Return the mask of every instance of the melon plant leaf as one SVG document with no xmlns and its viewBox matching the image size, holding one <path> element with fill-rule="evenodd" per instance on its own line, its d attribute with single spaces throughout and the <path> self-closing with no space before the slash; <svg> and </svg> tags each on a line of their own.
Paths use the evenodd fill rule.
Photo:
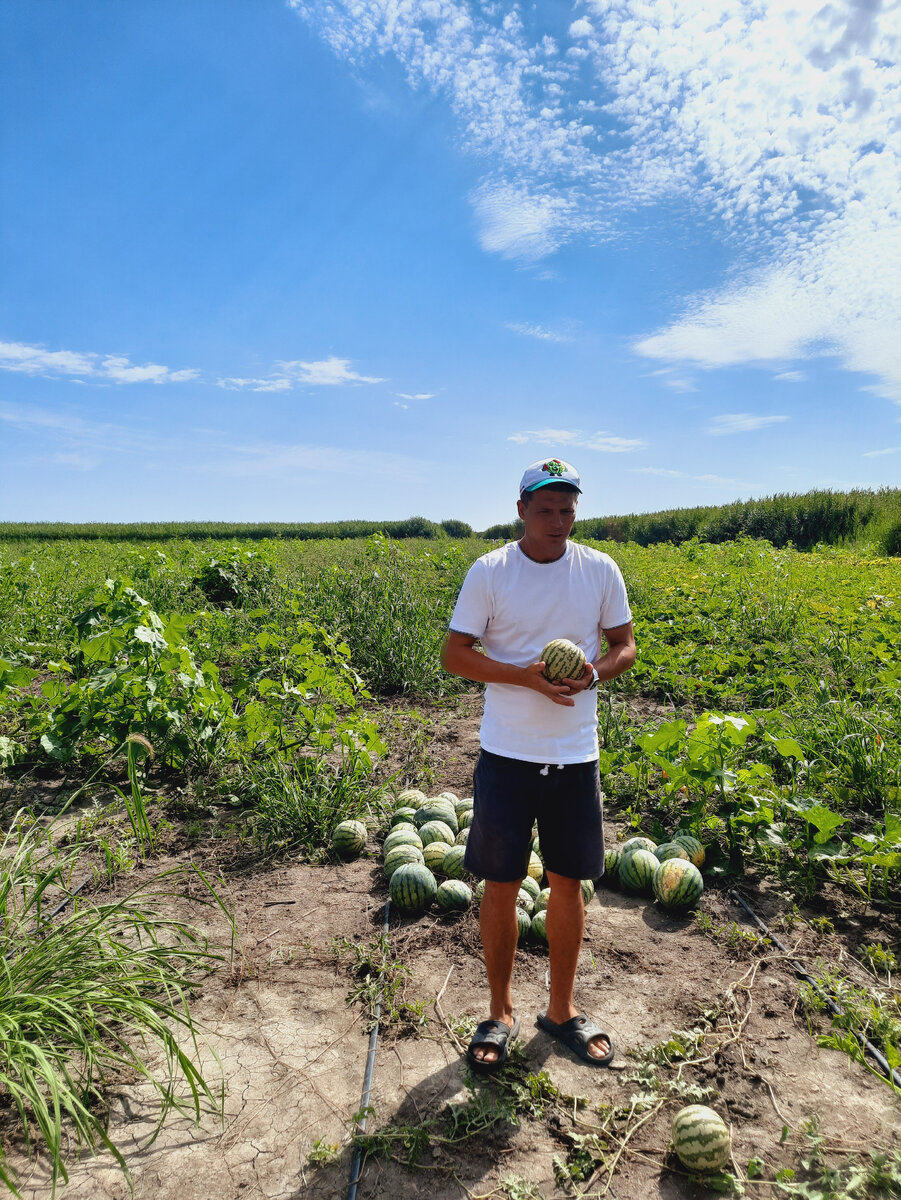
<svg viewBox="0 0 901 1200">
<path fill-rule="evenodd" d="M 815 827 L 818 831 L 813 840 L 818 844 L 822 844 L 828 841 L 832 833 L 839 825 L 844 824 L 846 819 L 834 813 L 823 805 L 818 804 L 800 812 L 804 820 Z"/>
</svg>

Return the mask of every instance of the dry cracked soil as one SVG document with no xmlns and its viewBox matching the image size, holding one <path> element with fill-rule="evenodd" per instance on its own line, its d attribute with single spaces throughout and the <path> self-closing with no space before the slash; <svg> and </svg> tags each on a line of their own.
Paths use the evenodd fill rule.
<svg viewBox="0 0 901 1200">
<path fill-rule="evenodd" d="M 414 1168 L 405 1164 L 402 1141 L 392 1141 L 393 1155 L 367 1155 L 358 1178 L 359 1198 L 560 1197 L 576 1194 L 555 1178 L 554 1156 L 564 1157 L 603 1115 L 646 1089 L 636 1075 L 641 1048 L 664 1044 L 708 1014 L 710 1032 L 699 1055 L 708 1059 L 685 1073 L 687 1081 L 713 1089 L 710 1103 L 731 1123 L 735 1164 L 763 1157 L 769 1170 L 799 1164 L 798 1132 L 811 1117 L 838 1151 L 899 1147 L 901 1103 L 889 1087 L 842 1053 L 817 1047 L 798 1002 L 798 982 L 782 955 L 737 938 L 704 936 L 693 917 L 673 918 L 645 900 L 601 887 L 587 909 L 586 936 L 577 979 L 577 1001 L 613 1034 L 618 1060 L 609 1071 L 583 1065 L 534 1025 L 547 996 L 547 955 L 536 946 L 517 954 L 515 997 L 522 1025 L 515 1070 L 518 1081 L 538 1075 L 559 1094 L 541 1113 L 535 1105 L 462 1141 L 452 1141 L 453 1116 L 510 1096 L 498 1081 L 472 1081 L 464 1069 L 458 1033 L 487 1015 L 476 916 L 390 919 L 388 945 L 398 987 L 382 1023 L 375 1055 L 368 1133 L 432 1122 L 433 1136 Z M 192 1008 L 205 1030 L 204 1061 L 225 1082 L 224 1117 L 167 1120 L 153 1141 L 154 1113 L 147 1086 L 124 1080 L 112 1094 L 110 1133 L 125 1155 L 137 1197 L 158 1200 L 250 1200 L 254 1197 L 330 1200 L 346 1195 L 352 1167 L 351 1122 L 360 1105 L 369 1041 L 369 1008 L 351 993 L 365 983 L 358 964 L 372 954 L 382 929 L 386 892 L 374 840 L 370 857 L 338 866 L 297 862 L 227 877 L 241 944 L 239 955 L 206 978 Z M 670 1121 L 684 1100 L 669 1100 L 631 1135 L 606 1194 L 619 1200 L 713 1195 L 703 1182 L 687 1176 L 668 1151 Z M 459 705 L 443 713 L 434 751 L 438 791 L 446 787 L 467 795 L 478 744 L 476 709 Z M 72 1161 L 63 1200 L 126 1200 L 130 1187 L 109 1154 Z M 801 922 L 788 935 L 793 953 L 808 962 L 843 955 L 842 941 Z M 725 891 L 709 888 L 700 907 L 717 927 L 751 930 Z M 51 1193 L 45 1162 L 13 1157 L 27 1200 L 45 1200 Z M 760 887 L 748 894 L 764 918 L 772 921 L 791 904 L 776 891 Z M 229 939 L 225 920 L 185 899 L 185 912 L 223 944 Z M 630 1126 L 620 1122 L 606 1145 L 611 1159 Z M 609 1177 L 601 1170 L 585 1194 L 600 1195 Z M 677 1065 L 660 1067 L 659 1079 L 673 1080 Z"/>
</svg>

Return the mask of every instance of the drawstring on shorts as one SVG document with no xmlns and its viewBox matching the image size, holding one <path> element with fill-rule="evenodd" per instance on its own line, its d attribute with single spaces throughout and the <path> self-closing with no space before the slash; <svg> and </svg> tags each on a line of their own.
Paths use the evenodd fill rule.
<svg viewBox="0 0 901 1200">
<path fill-rule="evenodd" d="M 543 768 L 538 773 L 543 776 L 548 776 L 549 772 L 549 769 L 552 764 L 545 764 Z M 557 769 L 564 769 L 564 764 L 556 764 Z"/>
</svg>

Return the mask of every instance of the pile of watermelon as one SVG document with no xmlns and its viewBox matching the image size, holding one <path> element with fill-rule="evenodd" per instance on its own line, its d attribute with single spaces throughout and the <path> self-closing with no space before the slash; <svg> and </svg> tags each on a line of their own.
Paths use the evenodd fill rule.
<svg viewBox="0 0 901 1200">
<path fill-rule="evenodd" d="M 472 889 L 466 881 L 463 860 L 473 806 L 472 798 L 459 799 L 454 792 L 445 791 L 431 798 L 419 789 L 408 789 L 398 794 L 383 845 L 383 868 L 389 883 L 389 894 L 395 908 L 408 915 L 419 915 L 435 901 L 442 911 L 451 912 L 465 911 L 473 903 Z"/>
<path fill-rule="evenodd" d="M 667 842 L 658 845 L 648 838 L 639 836 L 628 839 L 623 845 L 606 850 L 604 879 L 611 884 L 619 883 L 625 890 L 634 894 L 654 896 L 663 908 L 676 912 L 683 912 L 696 906 L 703 892 L 704 887 L 701 869 L 705 860 L 705 851 L 701 841 L 689 834 L 680 831 Z"/>
</svg>

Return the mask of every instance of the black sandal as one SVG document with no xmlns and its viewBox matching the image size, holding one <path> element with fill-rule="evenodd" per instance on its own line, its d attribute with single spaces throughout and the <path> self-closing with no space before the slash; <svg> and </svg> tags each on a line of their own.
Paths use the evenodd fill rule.
<svg viewBox="0 0 901 1200">
<path fill-rule="evenodd" d="M 551 1036 L 561 1041 L 581 1059 L 592 1066 L 603 1067 L 610 1065 L 614 1056 L 613 1042 L 609 1035 L 585 1015 L 578 1015 L 563 1023 L 558 1024 L 548 1019 L 546 1014 L 538 1014 L 537 1024 Z M 602 1057 L 597 1057 L 591 1054 L 590 1043 L 600 1037 L 605 1039 L 609 1046 L 608 1052 Z"/>
<path fill-rule="evenodd" d="M 509 1048 L 519 1033 L 520 1023 L 516 1017 L 512 1027 L 499 1020 L 485 1020 L 477 1026 L 466 1052 L 467 1061 L 472 1070 L 478 1073 L 489 1074 L 498 1070 L 507 1059 Z M 475 1055 L 474 1050 L 480 1047 L 490 1047 L 498 1049 L 498 1057 L 493 1060 L 486 1060 Z"/>
</svg>

